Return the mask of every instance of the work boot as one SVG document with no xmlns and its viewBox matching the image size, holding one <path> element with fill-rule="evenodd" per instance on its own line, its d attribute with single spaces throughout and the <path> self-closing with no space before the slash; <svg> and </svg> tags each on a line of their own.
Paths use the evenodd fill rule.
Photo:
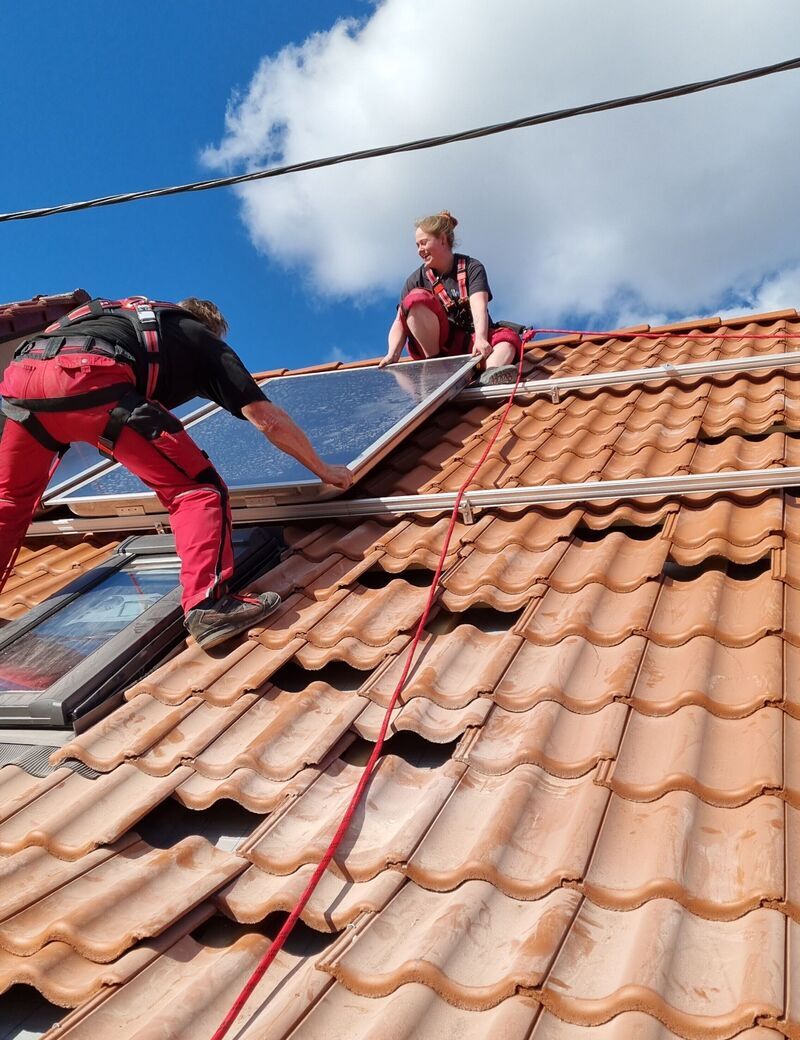
<svg viewBox="0 0 800 1040">
<path fill-rule="evenodd" d="M 207 609 L 195 608 L 191 609 L 186 613 L 185 623 L 190 633 L 201 648 L 211 649 L 262 621 L 265 617 L 277 609 L 281 602 L 280 596 L 272 591 L 259 594 L 247 595 L 226 595 Z"/>
<path fill-rule="evenodd" d="M 515 384 L 518 370 L 516 365 L 504 365 L 488 369 L 482 373 L 479 379 L 480 385 L 484 386 L 504 384 Z"/>
</svg>

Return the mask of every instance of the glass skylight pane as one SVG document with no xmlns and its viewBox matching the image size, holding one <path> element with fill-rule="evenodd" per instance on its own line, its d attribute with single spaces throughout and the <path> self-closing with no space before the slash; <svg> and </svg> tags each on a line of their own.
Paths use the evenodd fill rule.
<svg viewBox="0 0 800 1040">
<path fill-rule="evenodd" d="M 269 398 L 292 416 L 304 429 L 320 455 L 330 464 L 346 464 L 356 473 L 390 444 L 400 440 L 408 425 L 430 411 L 439 400 L 445 399 L 466 382 L 474 362 L 470 357 L 460 356 L 392 366 L 386 370 L 374 367 L 271 379 L 264 387 Z M 192 437 L 214 462 L 232 492 L 283 489 L 323 488 L 319 480 L 306 468 L 271 445 L 251 424 L 236 419 L 218 408 L 191 428 Z M 73 506 L 87 501 L 154 498 L 145 486 L 124 468 L 118 466 L 57 499 Z"/>
<path fill-rule="evenodd" d="M 12 691 L 41 692 L 97 650 L 178 584 L 178 561 L 173 556 L 156 560 L 132 561 L 110 575 L 14 641 L 7 649 L 0 651 L 0 693 Z"/>
</svg>

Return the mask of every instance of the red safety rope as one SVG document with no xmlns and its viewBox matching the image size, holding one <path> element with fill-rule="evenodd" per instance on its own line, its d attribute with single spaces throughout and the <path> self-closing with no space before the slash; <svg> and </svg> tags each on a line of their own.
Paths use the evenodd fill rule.
<svg viewBox="0 0 800 1040">
<path fill-rule="evenodd" d="M 391 716 L 409 674 L 415 652 L 423 634 L 437 591 L 464 494 L 490 453 L 505 423 L 522 376 L 524 351 L 520 351 L 517 377 L 495 430 L 480 458 L 459 488 L 427 600 L 410 646 L 402 673 L 388 704 L 374 748 L 333 838 L 294 908 L 238 996 L 211 1040 L 223 1040 L 257 985 L 283 946 L 332 860 L 348 828 L 381 753 Z M 577 335 L 590 337 L 663 339 L 672 336 L 684 339 L 727 338 L 745 340 L 753 339 L 800 338 L 800 333 L 737 333 L 712 330 L 707 333 L 671 332 L 632 332 L 535 328 L 526 330 L 522 337 L 523 343 L 530 342 L 539 332 L 551 335 Z"/>
<path fill-rule="evenodd" d="M 750 340 L 755 339 L 800 339 L 800 332 L 785 331 L 769 333 L 741 333 L 726 331 L 709 330 L 708 332 L 654 331 L 641 332 L 618 330 L 614 331 L 536 328 L 534 335 L 542 334 L 562 336 L 575 336 L 614 339 L 635 339 L 640 338 L 657 340 L 671 338 L 695 340 L 720 339 Z"/>
<path fill-rule="evenodd" d="M 391 716 L 411 669 L 414 654 L 422 636 L 435 598 L 464 494 L 485 461 L 498 437 L 514 401 L 515 393 L 521 380 L 524 353 L 521 349 L 516 380 L 496 428 L 483 453 L 462 484 L 458 491 L 434 576 L 425 606 L 410 646 L 403 671 L 388 704 L 374 748 L 335 834 L 300 898 L 281 929 L 253 972 L 211 1040 L 223 1040 L 248 999 L 284 944 L 333 858 L 348 828 L 381 753 Z M 523 337 L 523 343 L 533 337 L 535 330 L 528 330 Z"/>
</svg>

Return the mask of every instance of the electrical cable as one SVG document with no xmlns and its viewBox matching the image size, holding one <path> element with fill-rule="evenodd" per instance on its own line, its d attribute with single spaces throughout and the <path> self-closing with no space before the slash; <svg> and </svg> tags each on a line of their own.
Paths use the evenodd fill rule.
<svg viewBox="0 0 800 1040">
<path fill-rule="evenodd" d="M 781 62 L 710 79 L 599 102 L 576 106 L 458 132 L 419 139 L 405 143 L 378 147 L 224 177 L 192 182 L 180 185 L 118 194 L 53 206 L 22 210 L 0 214 L 0 222 L 37 218 L 142 200 L 223 187 L 384 156 L 423 150 L 585 115 L 614 110 L 646 103 L 680 97 L 800 68 L 800 57 Z"/>
</svg>

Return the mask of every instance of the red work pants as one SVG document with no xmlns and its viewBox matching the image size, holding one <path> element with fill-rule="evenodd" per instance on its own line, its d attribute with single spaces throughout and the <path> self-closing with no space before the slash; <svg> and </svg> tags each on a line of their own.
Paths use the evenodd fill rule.
<svg viewBox="0 0 800 1040">
<path fill-rule="evenodd" d="M 114 448 L 114 458 L 142 480 L 155 493 L 168 512 L 181 565 L 182 602 L 185 611 L 209 596 L 216 597 L 233 574 L 230 509 L 227 488 L 209 461 L 174 416 L 153 402 L 148 402 L 151 413 L 164 418 L 146 436 L 128 425 L 124 426 Z M 54 453 L 42 445 L 18 422 L 7 419 L 0 440 L 0 574 L 4 573 L 23 538 L 48 481 Z M 0 390 L 9 398 L 36 399 L 66 398 L 124 382 L 136 382 L 130 366 L 99 354 L 63 354 L 47 360 L 23 358 L 7 367 Z M 55 440 L 64 444 L 80 441 L 97 446 L 114 402 L 86 409 L 37 412 L 38 421 Z"/>
</svg>

